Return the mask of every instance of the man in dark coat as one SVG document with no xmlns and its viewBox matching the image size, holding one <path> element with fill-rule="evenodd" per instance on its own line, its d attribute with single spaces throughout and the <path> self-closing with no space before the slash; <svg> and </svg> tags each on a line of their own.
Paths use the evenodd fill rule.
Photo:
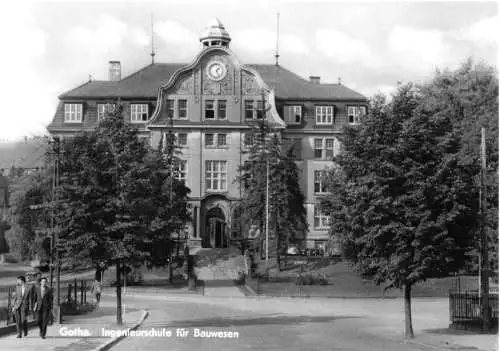
<svg viewBox="0 0 500 351">
<path fill-rule="evenodd" d="M 52 290 L 47 284 L 47 279 L 45 278 L 41 278 L 40 285 L 36 287 L 35 292 L 34 303 L 34 307 L 40 332 L 40 337 L 45 339 L 46 335 L 47 327 L 52 309 L 53 305 L 53 295 Z"/>
<path fill-rule="evenodd" d="M 14 298 L 13 309 L 14 314 L 16 323 L 17 334 L 17 338 L 21 338 L 24 331 L 24 336 L 27 336 L 28 330 L 27 321 L 27 317 L 30 303 L 31 295 L 31 289 L 26 284 L 26 280 L 24 276 L 19 276 L 17 279 L 17 283 L 16 290 Z"/>
</svg>

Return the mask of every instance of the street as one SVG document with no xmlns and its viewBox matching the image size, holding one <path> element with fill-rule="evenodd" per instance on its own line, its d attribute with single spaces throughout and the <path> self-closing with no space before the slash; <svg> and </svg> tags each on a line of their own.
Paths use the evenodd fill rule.
<svg viewBox="0 0 500 351">
<path fill-rule="evenodd" d="M 127 297 L 127 305 L 133 307 L 141 307 L 149 310 L 150 316 L 139 330 L 146 332 L 155 329 L 158 333 L 164 328 L 172 333 L 172 336 L 129 336 L 112 349 L 119 351 L 146 350 L 245 350 L 253 349 L 260 350 L 354 350 L 386 350 L 427 350 L 423 346 L 408 344 L 382 337 L 378 338 L 363 332 L 363 328 L 374 324 L 356 313 L 350 315 L 325 311 L 321 313 L 296 310 L 283 304 L 274 304 L 276 308 L 268 308 L 258 300 L 242 298 L 186 297 L 167 297 L 159 295 L 148 299 L 143 296 Z M 238 333 L 237 337 L 232 336 L 207 338 L 193 335 L 202 331 L 221 331 Z M 290 308 L 289 314 L 282 310 Z M 258 305 L 262 308 L 252 309 Z M 305 302 L 296 301 L 299 305 Z"/>
</svg>

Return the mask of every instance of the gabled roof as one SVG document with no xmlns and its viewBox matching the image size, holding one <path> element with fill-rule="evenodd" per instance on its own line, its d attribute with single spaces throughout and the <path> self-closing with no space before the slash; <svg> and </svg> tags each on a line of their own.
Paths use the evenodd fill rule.
<svg viewBox="0 0 500 351">
<path fill-rule="evenodd" d="M 352 90 L 341 84 L 314 84 L 283 67 L 272 64 L 249 64 L 248 66 L 258 71 L 262 78 L 270 88 L 275 90 L 275 94 L 277 98 L 290 99 L 316 99 L 365 100 L 365 96 Z"/>
<path fill-rule="evenodd" d="M 168 81 L 175 71 L 187 65 L 186 64 L 174 63 L 155 63 L 147 66 L 117 82 L 107 81 L 96 81 L 88 82 L 59 96 L 60 99 L 79 98 L 115 98 L 119 97 L 126 98 L 156 98 L 160 86 L 168 82 Z"/>
<path fill-rule="evenodd" d="M 88 82 L 59 96 L 60 99 L 99 98 L 148 98 L 155 99 L 161 86 L 167 83 L 171 76 L 178 70 L 188 65 L 180 63 L 155 63 L 147 66 L 117 82 L 107 81 L 96 81 Z M 275 91 L 276 99 L 308 99 L 329 100 L 333 99 L 344 100 L 366 100 L 366 97 L 340 84 L 315 84 L 282 67 L 271 64 L 251 64 L 243 66 L 256 70 L 269 87 Z"/>
</svg>

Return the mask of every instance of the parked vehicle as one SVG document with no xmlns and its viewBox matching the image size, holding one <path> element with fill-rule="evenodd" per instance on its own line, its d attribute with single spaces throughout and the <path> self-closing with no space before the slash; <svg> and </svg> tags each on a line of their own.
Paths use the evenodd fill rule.
<svg viewBox="0 0 500 351">
<path fill-rule="evenodd" d="M 288 247 L 287 251 L 287 255 L 299 255 L 299 250 L 295 247 Z"/>
</svg>

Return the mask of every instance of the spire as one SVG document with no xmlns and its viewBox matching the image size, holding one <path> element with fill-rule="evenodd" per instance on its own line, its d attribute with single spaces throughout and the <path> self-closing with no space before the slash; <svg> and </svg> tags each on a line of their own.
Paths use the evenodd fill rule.
<svg viewBox="0 0 500 351">
<path fill-rule="evenodd" d="M 203 47 L 211 47 L 215 46 L 228 48 L 231 40 L 229 33 L 226 30 L 224 26 L 221 21 L 217 18 L 213 18 L 208 24 L 206 28 L 200 37 L 200 41 L 203 45 Z"/>
<path fill-rule="evenodd" d="M 275 59 L 275 63 L 277 67 L 279 64 L 279 56 L 280 56 L 278 52 L 279 44 L 279 11 L 277 14 L 277 25 L 276 44 Z"/>
<path fill-rule="evenodd" d="M 155 54 L 154 41 L 154 21 L 153 12 L 151 15 L 151 51 L 150 55 L 152 60 L 152 64 L 154 64 L 154 60 L 156 53 Z"/>
</svg>

